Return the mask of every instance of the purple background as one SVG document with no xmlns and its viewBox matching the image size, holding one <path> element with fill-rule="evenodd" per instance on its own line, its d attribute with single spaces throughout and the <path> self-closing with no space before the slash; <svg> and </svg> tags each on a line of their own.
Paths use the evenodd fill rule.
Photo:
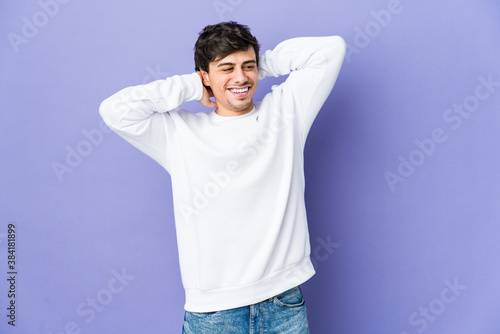
<svg viewBox="0 0 500 334">
<path fill-rule="evenodd" d="M 229 0 L 207 1 L 25 1 L 3 1 L 0 5 L 1 140 L 0 145 L 0 333 L 181 333 L 184 299 L 178 264 L 169 175 L 155 162 L 103 127 L 97 110 L 101 101 L 122 88 L 193 71 L 192 49 L 198 33 L 205 25 L 232 19 L 250 26 L 266 51 L 288 37 L 341 35 L 350 47 L 335 88 L 314 123 L 306 147 L 306 197 L 316 275 L 304 285 L 312 333 L 372 334 L 459 333 L 499 334 L 500 330 L 500 294 L 499 283 L 500 223 L 500 86 L 481 87 L 480 77 L 500 83 L 500 5 L 495 1 L 442 0 L 296 1 Z M 17 225 L 17 327 L 7 326 L 6 234 L 9 221 Z M 276 80 L 262 80 L 257 97 L 261 98 Z M 403 176 L 391 186 L 386 173 L 398 174 L 398 167 Z M 207 111 L 195 101 L 184 105 L 195 112 Z M 113 271 L 126 273 L 125 283 L 115 281 Z M 472 112 L 453 113 L 464 103 Z M 408 169 L 402 159 L 419 165 Z M 56 172 L 55 166 L 66 166 L 65 173 Z M 87 303 L 95 298 L 96 311 Z M 436 143 L 428 141 L 437 130 Z M 459 284 L 455 291 L 447 285 Z"/>
</svg>

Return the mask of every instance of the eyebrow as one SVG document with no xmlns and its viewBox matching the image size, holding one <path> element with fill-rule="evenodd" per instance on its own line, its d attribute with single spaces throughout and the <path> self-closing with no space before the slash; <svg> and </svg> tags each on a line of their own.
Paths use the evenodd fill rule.
<svg viewBox="0 0 500 334">
<path fill-rule="evenodd" d="M 235 64 L 233 63 L 227 62 L 225 63 L 221 63 L 216 66 L 216 67 L 229 66 L 235 66 Z M 256 64 L 256 60 L 250 60 L 243 62 L 242 66 L 243 65 L 246 65 L 250 63 L 252 63 Z"/>
</svg>

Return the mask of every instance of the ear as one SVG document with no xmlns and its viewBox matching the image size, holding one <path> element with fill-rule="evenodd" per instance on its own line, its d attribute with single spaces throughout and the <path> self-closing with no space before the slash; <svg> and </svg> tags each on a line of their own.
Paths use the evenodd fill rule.
<svg viewBox="0 0 500 334">
<path fill-rule="evenodd" d="M 199 69 L 199 70 L 202 76 L 202 81 L 203 85 L 208 86 L 210 86 L 210 79 L 208 74 L 209 73 L 205 71 L 200 68 Z"/>
</svg>

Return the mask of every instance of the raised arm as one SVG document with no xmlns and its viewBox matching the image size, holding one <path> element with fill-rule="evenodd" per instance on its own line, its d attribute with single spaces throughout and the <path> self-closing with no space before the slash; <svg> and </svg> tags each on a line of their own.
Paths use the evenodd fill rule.
<svg viewBox="0 0 500 334">
<path fill-rule="evenodd" d="M 290 74 L 287 80 L 280 86 L 283 99 L 289 104 L 289 108 L 293 108 L 302 126 L 304 138 L 307 134 L 317 114 L 329 95 L 336 81 L 345 55 L 346 45 L 343 39 L 337 35 L 328 37 L 305 37 L 289 39 L 279 44 L 272 50 L 267 51 L 260 57 L 259 70 L 259 79 L 271 76 L 277 77 Z"/>
<path fill-rule="evenodd" d="M 199 74 L 194 73 L 186 75 L 173 76 L 163 80 L 158 80 L 148 84 L 130 87 L 123 89 L 102 102 L 99 111 L 105 123 L 115 132 L 137 148 L 164 166 L 167 159 L 169 138 L 174 137 L 175 126 L 169 112 L 180 106 L 183 102 L 202 99 L 203 93 L 203 87 Z"/>
</svg>

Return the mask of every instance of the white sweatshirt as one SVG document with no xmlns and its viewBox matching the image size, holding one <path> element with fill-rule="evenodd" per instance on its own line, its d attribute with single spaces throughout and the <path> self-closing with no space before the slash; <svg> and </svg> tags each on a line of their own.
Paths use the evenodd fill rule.
<svg viewBox="0 0 500 334">
<path fill-rule="evenodd" d="M 197 73 L 171 77 L 144 85 L 126 88 L 107 99 L 101 104 L 100 113 L 106 124 L 119 135 L 163 166 L 171 176 L 181 275 L 186 297 L 185 310 L 195 312 L 208 312 L 233 308 L 257 303 L 307 281 L 315 272 L 310 259 L 310 247 L 304 196 L 303 150 L 308 132 L 318 112 L 329 95 L 338 75 L 345 53 L 345 43 L 341 37 L 325 37 L 295 38 L 283 42 L 260 57 L 259 79 L 272 76 L 290 75 L 285 82 L 273 88 L 250 112 L 239 116 L 225 117 L 212 112 L 195 114 L 178 108 L 184 101 L 199 100 L 202 96 L 202 83 Z"/>
</svg>

